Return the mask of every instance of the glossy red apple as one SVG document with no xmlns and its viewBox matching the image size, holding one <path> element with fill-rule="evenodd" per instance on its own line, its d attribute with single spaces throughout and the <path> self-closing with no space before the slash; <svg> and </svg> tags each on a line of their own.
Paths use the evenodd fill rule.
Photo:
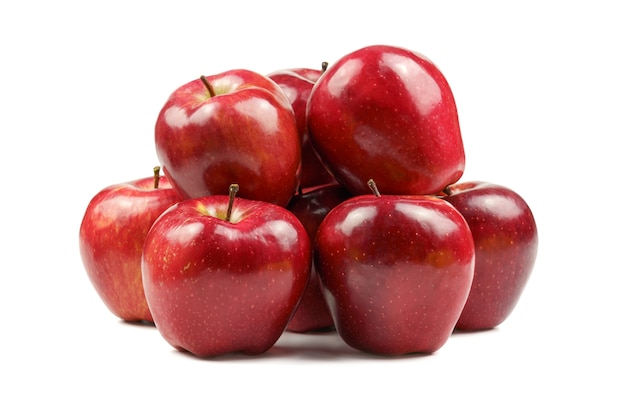
<svg viewBox="0 0 626 417">
<path fill-rule="evenodd" d="M 377 194 L 357 196 L 337 205 L 324 219 L 319 227 L 314 247 L 315 266 L 338 333 L 347 344 L 359 350 L 384 355 L 398 355 L 410 353 L 433 353 L 442 347 L 449 338 L 465 304 L 470 289 L 474 268 L 474 246 L 470 229 L 462 216 L 453 206 L 439 198 L 428 196 L 402 196 Z"/>
<path fill-rule="evenodd" d="M 337 183 L 317 188 L 311 191 L 295 195 L 287 208 L 296 215 L 305 228 L 312 244 L 314 241 L 319 225 L 331 209 L 350 197 L 346 190 Z M 320 288 L 318 275 L 312 263 L 311 273 L 306 291 L 296 311 L 288 325 L 287 330 L 294 332 L 307 332 L 331 330 L 334 326 L 333 320 Z"/>
<path fill-rule="evenodd" d="M 87 274 L 96 291 L 104 303 L 113 314 L 126 321 L 152 321 L 152 317 L 146 301 L 142 283 L 141 268 L 141 259 L 143 244 L 149 229 L 160 214 L 182 198 L 171 186 L 167 178 L 160 176 L 159 169 L 155 167 L 154 176 L 107 187 L 96 194 L 88 204 L 80 226 L 79 237 L 80 254 Z"/>
<path fill-rule="evenodd" d="M 300 181 L 300 187 L 305 188 L 327 184 L 335 181 L 333 177 L 322 163 L 319 157 L 312 147 L 309 135 L 306 118 L 306 106 L 312 89 L 315 83 L 327 66 L 325 61 L 320 70 L 308 68 L 295 68 L 276 71 L 269 74 L 268 76 L 279 85 L 291 103 L 295 114 L 302 147 L 302 167 Z"/>
<path fill-rule="evenodd" d="M 146 237 L 142 261 L 143 281 L 147 300 L 157 328 L 166 341 L 178 350 L 187 351 L 199 357 L 212 357 L 234 352 L 255 355 L 269 350 L 283 333 L 305 290 L 311 267 L 311 247 L 306 231 L 295 215 L 283 207 L 266 202 L 234 198 L 234 190 L 230 196 L 216 195 L 187 200 L 174 205 L 159 217 Z"/>
<path fill-rule="evenodd" d="M 471 289 L 467 302 L 456 326 L 460 330 L 482 330 L 498 326 L 512 313 L 520 298 L 533 270 L 538 250 L 538 237 L 537 226 L 532 212 L 525 200 L 516 192 L 506 187 L 487 182 L 465 182 L 452 185 L 446 188 L 444 199 L 453 205 L 465 218 L 472 232 L 475 244 L 476 256 L 475 272 Z"/>
<path fill-rule="evenodd" d="M 222 73 L 193 80 L 175 90 L 161 109 L 155 125 L 155 143 L 158 158 L 175 189 L 188 198 L 225 193 L 231 183 L 241 183 L 240 197 L 249 199 L 263 201 L 285 206 L 298 188 L 301 163 L 301 145 L 294 113 L 291 104 L 278 85 L 266 76 L 247 70 L 231 70 Z"/>
<path fill-rule="evenodd" d="M 336 179 L 354 195 L 370 193 L 366 184 L 369 178 L 375 178 L 381 194 L 409 195 L 436 194 L 460 178 L 465 169 L 465 152 L 460 130 L 456 104 L 450 86 L 441 71 L 427 58 L 408 49 L 385 45 L 372 45 L 347 54 L 329 67 L 316 82 L 310 95 L 307 107 L 307 122 L 313 146 Z"/>
</svg>

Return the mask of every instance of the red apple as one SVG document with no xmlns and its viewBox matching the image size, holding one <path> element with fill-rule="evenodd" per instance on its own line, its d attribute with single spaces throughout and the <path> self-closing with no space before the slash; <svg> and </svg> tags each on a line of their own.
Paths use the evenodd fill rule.
<svg viewBox="0 0 626 417">
<path fill-rule="evenodd" d="M 306 118 L 306 106 L 312 89 L 315 83 L 327 66 L 327 63 L 323 62 L 321 70 L 306 68 L 295 68 L 276 71 L 269 74 L 268 76 L 279 85 L 291 103 L 295 114 L 302 147 L 302 166 L 300 184 L 302 188 L 306 188 L 331 183 L 335 180 L 322 163 L 319 157 L 312 147 L 309 135 Z"/>
<path fill-rule="evenodd" d="M 157 118 L 155 129 L 155 140 L 157 155 L 174 188 L 187 198 L 194 198 L 216 194 L 224 194 L 230 184 L 238 182 L 244 184 L 239 194 L 243 198 L 270 202 L 285 207 L 298 187 L 301 162 L 301 145 L 294 113 L 291 105 L 279 86 L 266 76 L 247 70 L 231 70 L 222 73 L 193 80 L 175 90 L 164 105 Z"/>
<path fill-rule="evenodd" d="M 454 206 L 465 218 L 472 232 L 475 244 L 476 256 L 475 274 L 467 302 L 456 326 L 460 330 L 483 330 L 498 326 L 511 314 L 519 300 L 533 269 L 537 254 L 538 246 L 537 226 L 531 209 L 521 196 L 509 188 L 486 182 L 465 182 L 448 186 L 443 198 Z"/>
<path fill-rule="evenodd" d="M 409 195 L 435 194 L 461 177 L 465 167 L 465 155 L 454 97 L 446 78 L 433 63 L 423 56 L 407 49 L 385 45 L 373 45 L 352 52 L 341 58 L 323 73 L 311 91 L 307 107 L 307 122 L 313 146 L 336 179 L 354 195 L 369 193 L 366 183 L 369 178 L 375 178 L 381 194 Z"/>
<path fill-rule="evenodd" d="M 287 208 L 296 215 L 305 228 L 312 244 L 314 241 L 319 225 L 330 210 L 350 197 L 346 190 L 337 183 L 317 188 L 311 191 L 295 195 Z M 299 305 L 287 328 L 288 331 L 297 332 L 323 331 L 332 329 L 334 325 L 330 312 L 322 294 L 317 273 L 313 264 L 307 288 Z"/>
<path fill-rule="evenodd" d="M 88 276 L 99 296 L 113 314 L 126 321 L 152 321 L 152 317 L 146 301 L 142 284 L 141 267 L 142 246 L 149 229 L 160 214 L 182 198 L 171 186 L 167 178 L 160 176 L 158 166 L 154 172 L 154 176 L 107 187 L 96 194 L 88 205 L 80 226 L 79 239 L 80 254 Z"/>
<path fill-rule="evenodd" d="M 410 353 L 433 353 L 443 346 L 451 334 L 464 306 L 470 289 L 474 268 L 474 246 L 470 229 L 462 216 L 453 206 L 439 198 L 428 196 L 379 195 L 355 196 L 336 206 L 324 219 L 319 227 L 314 246 L 314 263 L 338 333 L 347 344 L 362 351 L 385 355 L 398 355 Z"/>
<path fill-rule="evenodd" d="M 272 347 L 284 331 L 304 292 L 311 268 L 311 247 L 306 231 L 295 215 L 283 207 L 266 202 L 235 198 L 233 190 L 230 196 L 216 195 L 183 201 L 167 210 L 154 224 L 147 235 L 142 260 L 143 281 L 147 300 L 157 328 L 166 341 L 178 350 L 190 352 L 199 357 L 212 357 L 234 352 L 252 355 L 263 353 Z"/>
</svg>

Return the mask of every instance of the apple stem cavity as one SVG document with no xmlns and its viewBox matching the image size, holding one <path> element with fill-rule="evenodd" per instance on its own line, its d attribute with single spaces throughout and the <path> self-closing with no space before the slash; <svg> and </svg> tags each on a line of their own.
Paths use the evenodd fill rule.
<svg viewBox="0 0 626 417">
<path fill-rule="evenodd" d="M 378 189 L 374 180 L 373 179 L 369 179 L 367 183 L 368 187 L 372 190 L 373 194 L 377 197 L 381 197 L 381 195 Z"/>
<path fill-rule="evenodd" d="M 230 222 L 232 213 L 233 206 L 235 198 L 235 196 L 239 189 L 239 185 L 237 184 L 231 184 L 229 187 L 229 201 L 225 220 L 229 222 Z"/>
<path fill-rule="evenodd" d="M 213 88 L 213 87 L 208 81 L 204 75 L 203 74 L 200 78 L 203 84 L 204 84 L 208 91 L 210 97 L 214 97 L 216 94 Z"/>
<path fill-rule="evenodd" d="M 154 189 L 158 189 L 159 185 L 160 177 L 160 166 L 156 166 L 153 168 L 154 178 Z"/>
<path fill-rule="evenodd" d="M 327 69 L 329 64 L 327 63 L 329 62 L 323 61 L 321 65 L 321 72 L 324 73 Z"/>
</svg>

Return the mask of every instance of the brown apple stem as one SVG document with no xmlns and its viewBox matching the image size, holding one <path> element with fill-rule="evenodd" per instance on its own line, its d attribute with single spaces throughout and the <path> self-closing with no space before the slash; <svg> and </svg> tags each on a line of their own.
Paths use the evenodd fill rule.
<svg viewBox="0 0 626 417">
<path fill-rule="evenodd" d="M 154 178 L 154 189 L 158 189 L 159 185 L 160 177 L 160 166 L 156 166 L 153 168 Z"/>
<path fill-rule="evenodd" d="M 329 62 L 323 61 L 321 65 L 321 72 L 324 73 L 327 69 L 329 64 L 327 63 Z"/>
<path fill-rule="evenodd" d="M 226 221 L 230 222 L 234 202 L 236 193 L 238 192 L 239 188 L 238 184 L 231 184 L 229 187 L 229 202 L 226 215 Z"/>
<path fill-rule="evenodd" d="M 377 197 L 381 197 L 381 195 L 378 189 L 374 180 L 373 179 L 369 179 L 367 183 L 368 187 L 372 190 L 373 194 Z"/>
<path fill-rule="evenodd" d="M 214 97 L 216 95 L 212 85 L 210 84 L 204 75 L 200 76 L 200 78 L 207 89 L 209 93 L 210 97 Z"/>
</svg>

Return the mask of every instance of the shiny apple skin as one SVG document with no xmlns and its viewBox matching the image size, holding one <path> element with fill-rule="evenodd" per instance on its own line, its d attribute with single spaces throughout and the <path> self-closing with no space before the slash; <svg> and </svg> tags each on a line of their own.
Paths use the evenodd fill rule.
<svg viewBox="0 0 626 417">
<path fill-rule="evenodd" d="M 241 183 L 240 197 L 286 206 L 298 187 L 301 164 L 301 145 L 294 114 L 290 103 L 278 85 L 266 76 L 247 70 L 232 70 L 205 77 L 215 90 L 216 95 L 211 97 L 201 78 L 191 81 L 175 90 L 161 109 L 155 125 L 155 145 L 158 158 L 175 189 L 188 198 L 227 193 L 230 183 Z"/>
<path fill-rule="evenodd" d="M 354 197 L 336 206 L 325 218 L 319 228 L 314 247 L 315 266 L 338 333 L 347 344 L 362 351 L 383 355 L 399 355 L 411 353 L 432 353 L 441 348 L 450 337 L 469 293 L 474 269 L 474 245 L 469 227 L 461 215 L 449 204 L 439 198 L 423 196 L 383 196 L 379 197 L 369 196 Z"/>
<path fill-rule="evenodd" d="M 153 322 L 152 316 L 146 301 L 142 283 L 141 268 L 142 247 L 149 229 L 160 214 L 183 198 L 173 188 L 166 177 L 160 176 L 158 188 L 154 189 L 154 177 L 146 178 L 106 187 L 96 194 L 89 203 L 82 219 L 79 234 L 79 246 L 81 258 L 87 274 L 96 291 L 106 306 L 115 316 L 129 322 L 142 321 Z"/>
<path fill-rule="evenodd" d="M 337 205 L 351 197 L 343 187 L 337 184 L 333 184 L 317 188 L 311 191 L 296 195 L 286 208 L 296 215 L 307 231 L 312 247 L 319 226 L 327 214 Z M 329 331 L 334 329 L 334 323 L 320 287 L 319 277 L 312 262 L 310 278 L 303 297 L 287 327 L 288 331 L 301 333 Z"/>
<path fill-rule="evenodd" d="M 272 347 L 284 331 L 304 292 L 308 279 L 311 261 L 310 244 L 304 228 L 293 214 L 284 208 L 269 203 L 236 198 L 231 221 L 224 220 L 229 197 L 216 195 L 183 201 L 169 209 L 157 220 L 147 236 L 142 261 L 142 267 L 146 296 L 157 328 L 166 341 L 179 350 L 189 352 L 199 357 L 213 357 L 229 353 L 239 352 L 250 355 L 261 354 Z"/>
<path fill-rule="evenodd" d="M 433 63 L 423 56 L 407 49 L 386 45 L 373 45 L 349 53 L 328 67 L 316 83 L 311 93 L 307 107 L 307 121 L 313 146 L 337 181 L 355 195 L 370 193 L 366 183 L 370 178 L 374 178 L 381 193 L 391 195 L 420 195 L 435 194 L 461 177 L 465 168 L 465 153 L 459 123 L 456 104 L 450 87 L 445 77 Z"/>
<path fill-rule="evenodd" d="M 538 252 L 538 234 L 537 225 L 533 214 L 527 203 L 519 194 L 507 187 L 483 181 L 469 181 L 448 186 L 446 199 L 464 216 L 470 227 L 475 242 L 476 254 L 475 274 L 467 302 L 456 326 L 457 330 L 484 330 L 496 327 L 508 318 L 518 303 L 532 273 Z"/>
<path fill-rule="evenodd" d="M 319 157 L 313 148 L 311 143 L 306 120 L 306 107 L 312 88 L 323 71 L 307 68 L 295 68 L 276 71 L 267 76 L 277 83 L 290 101 L 293 108 L 297 123 L 299 135 L 301 140 L 302 154 L 302 167 L 300 181 L 300 187 L 305 188 L 327 184 L 334 181 L 333 177 L 322 163 Z"/>
</svg>

